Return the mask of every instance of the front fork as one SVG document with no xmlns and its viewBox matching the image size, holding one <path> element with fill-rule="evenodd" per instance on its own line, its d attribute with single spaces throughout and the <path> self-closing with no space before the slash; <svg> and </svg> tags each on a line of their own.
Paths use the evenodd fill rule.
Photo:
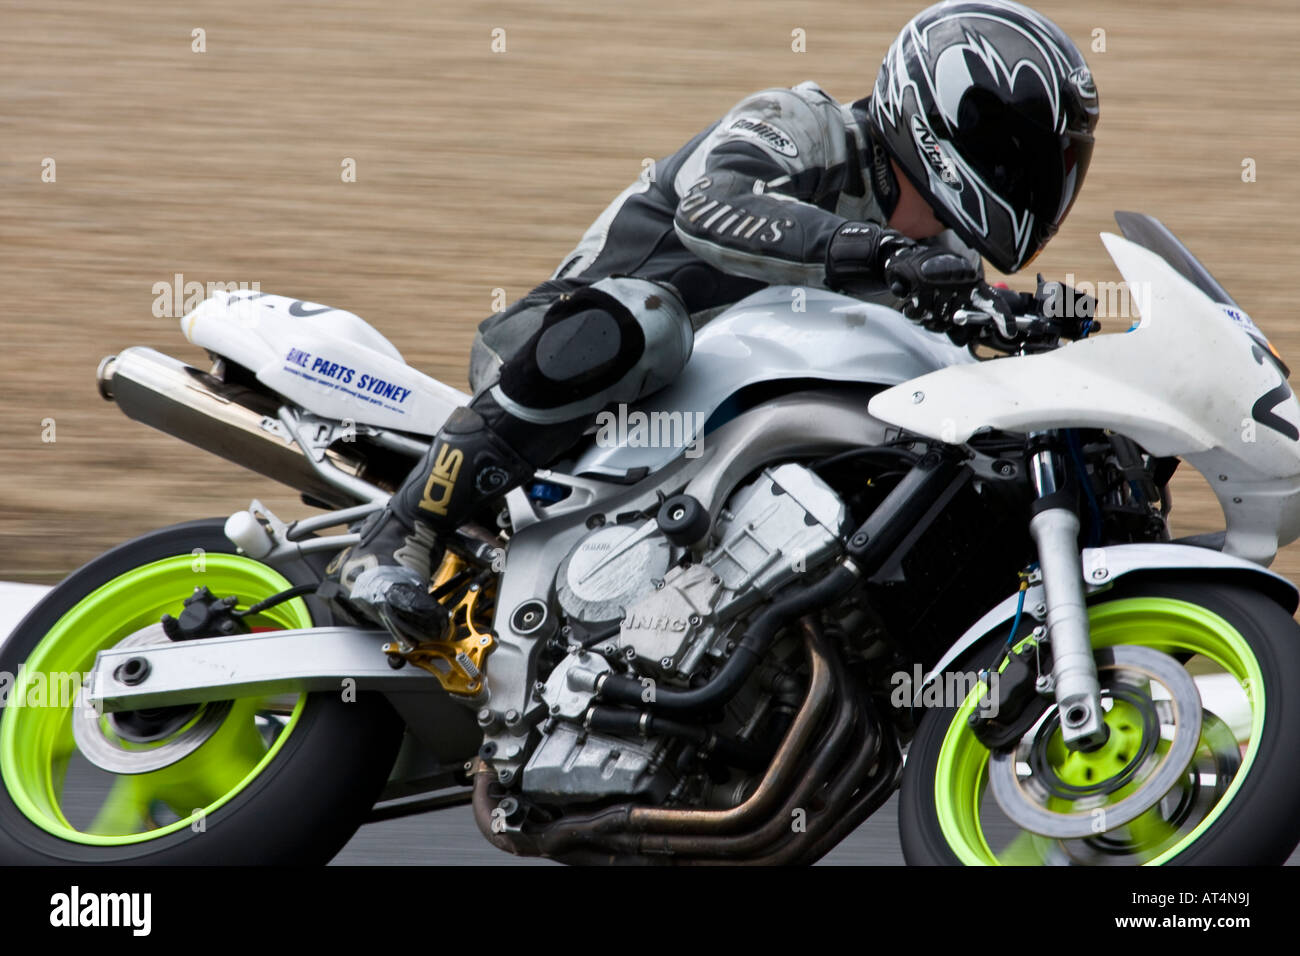
<svg viewBox="0 0 1300 956">
<path fill-rule="evenodd" d="M 1072 750 L 1092 750 L 1104 744 L 1109 734 L 1101 706 L 1099 680 L 1090 638 L 1081 558 L 1078 543 L 1080 526 L 1073 495 L 1065 491 L 1066 475 L 1055 450 L 1057 432 L 1043 432 L 1030 435 L 1029 458 L 1031 477 L 1037 496 L 1029 528 L 1037 549 L 1047 610 L 1046 626 L 1052 650 L 1054 691 L 1064 743 Z"/>
</svg>

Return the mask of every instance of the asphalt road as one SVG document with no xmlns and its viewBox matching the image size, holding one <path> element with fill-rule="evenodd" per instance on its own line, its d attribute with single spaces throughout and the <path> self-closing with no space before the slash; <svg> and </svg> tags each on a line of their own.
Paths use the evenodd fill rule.
<svg viewBox="0 0 1300 956">
<path fill-rule="evenodd" d="M 477 831 L 469 807 L 456 807 L 424 816 L 404 818 L 363 826 L 334 861 L 334 865 L 509 865 L 553 865 L 550 861 L 513 857 L 489 845 Z M 895 797 L 820 862 L 829 865 L 904 865 L 898 836 Z"/>
</svg>

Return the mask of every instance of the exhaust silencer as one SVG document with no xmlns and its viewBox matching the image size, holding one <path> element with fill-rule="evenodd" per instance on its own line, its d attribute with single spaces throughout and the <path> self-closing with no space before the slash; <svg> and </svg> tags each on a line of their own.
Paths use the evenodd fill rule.
<svg viewBox="0 0 1300 956">
<path fill-rule="evenodd" d="M 322 478 L 276 419 L 278 405 L 272 397 L 242 386 L 230 384 L 148 347 L 131 347 L 101 360 L 97 373 L 99 393 L 107 400 L 112 401 L 130 418 L 284 484 L 331 506 L 345 507 L 357 501 Z M 331 449 L 327 454 L 332 464 L 350 475 L 359 476 L 365 461 Z"/>
</svg>

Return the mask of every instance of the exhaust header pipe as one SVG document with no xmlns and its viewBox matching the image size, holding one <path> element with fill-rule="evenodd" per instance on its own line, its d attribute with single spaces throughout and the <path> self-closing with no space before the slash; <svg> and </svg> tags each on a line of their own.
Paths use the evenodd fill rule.
<svg viewBox="0 0 1300 956">
<path fill-rule="evenodd" d="M 322 502 L 341 508 L 357 503 L 354 499 L 322 478 L 277 419 L 278 405 L 272 397 L 242 386 L 230 384 L 148 347 L 131 347 L 101 360 L 96 374 L 100 396 L 115 403 L 130 418 L 284 484 Z M 365 463 L 364 459 L 332 450 L 327 453 L 332 464 L 347 474 L 358 476 Z"/>
</svg>

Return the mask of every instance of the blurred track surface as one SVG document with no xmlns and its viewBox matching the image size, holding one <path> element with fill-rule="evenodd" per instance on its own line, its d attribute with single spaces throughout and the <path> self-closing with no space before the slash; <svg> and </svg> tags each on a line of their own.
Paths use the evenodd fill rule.
<svg viewBox="0 0 1300 956">
<path fill-rule="evenodd" d="M 512 300 L 549 275 L 608 200 L 641 172 L 643 159 L 667 155 L 750 91 L 812 79 L 843 100 L 868 93 L 887 43 L 923 0 L 815 0 L 811 2 L 662 0 L 652 6 L 582 2 L 359 0 L 336 3 L 234 0 L 163 5 L 137 0 L 7 0 L 0 8 L 0 272 L 6 287 L 0 342 L 0 580 L 50 582 L 121 540 L 172 522 L 233 512 L 255 495 L 291 518 L 305 510 L 285 489 L 129 421 L 95 394 L 97 360 L 128 345 L 150 345 L 202 365 L 206 359 L 180 337 L 176 317 L 153 315 L 156 282 L 238 282 L 354 310 L 382 330 L 415 365 L 462 388 L 473 327 L 491 310 L 495 290 Z M 1244 8 L 1209 0 L 1178 3 L 1044 0 L 1039 5 L 1084 48 L 1101 92 L 1102 118 L 1089 179 L 1069 220 L 1033 269 L 1092 282 L 1119 279 L 1097 239 L 1117 207 L 1158 215 L 1196 251 L 1287 356 L 1300 354 L 1289 259 L 1296 244 L 1300 178 L 1294 175 L 1300 95 L 1300 7 L 1291 0 L 1260 0 Z M 1179 533 L 1216 529 L 1219 514 L 1198 476 L 1179 476 L 1174 519 Z M 1300 550 L 1279 557 L 1282 573 L 1300 574 Z M 1257 182 L 1241 181 L 1245 158 L 1256 162 Z M 342 182 L 342 163 L 356 162 L 356 182 Z M 792 51 L 792 33 L 802 30 L 807 52 Z M 41 181 L 45 160 L 54 161 L 55 182 Z M 506 47 L 493 53 L 494 30 Z"/>
</svg>

